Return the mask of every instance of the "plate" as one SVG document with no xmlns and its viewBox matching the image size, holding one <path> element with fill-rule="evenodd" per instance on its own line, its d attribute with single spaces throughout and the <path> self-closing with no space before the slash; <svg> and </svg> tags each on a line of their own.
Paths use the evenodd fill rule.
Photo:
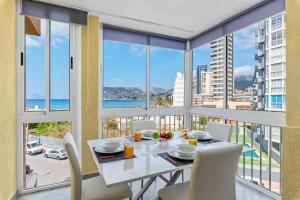
<svg viewBox="0 0 300 200">
<path fill-rule="evenodd" d="M 151 137 L 142 136 L 142 139 L 149 140 L 153 140 L 153 138 Z"/>
<path fill-rule="evenodd" d="M 187 156 L 185 157 L 193 156 L 195 154 L 196 150 L 194 145 L 186 144 L 178 144 L 174 146 L 173 149 L 176 152 L 182 156 Z"/>
<path fill-rule="evenodd" d="M 205 141 L 214 139 L 213 138 L 213 136 L 212 135 L 208 135 L 204 137 L 200 138 L 196 138 L 192 135 L 189 136 L 193 139 L 195 139 L 201 141 Z"/>
<path fill-rule="evenodd" d="M 194 160 L 194 155 L 190 156 L 183 156 L 176 152 L 177 151 L 172 150 L 168 152 L 168 156 L 169 155 L 172 157 L 183 160 Z"/>
<path fill-rule="evenodd" d="M 151 138 L 153 133 L 156 131 L 154 130 L 142 130 L 141 133 L 143 137 L 147 138 Z"/>
<path fill-rule="evenodd" d="M 99 153 L 110 154 L 114 153 L 118 153 L 124 151 L 124 147 L 122 146 L 119 147 L 119 148 L 112 150 L 107 150 L 101 147 L 102 146 L 97 146 L 95 149 L 96 152 Z"/>
</svg>

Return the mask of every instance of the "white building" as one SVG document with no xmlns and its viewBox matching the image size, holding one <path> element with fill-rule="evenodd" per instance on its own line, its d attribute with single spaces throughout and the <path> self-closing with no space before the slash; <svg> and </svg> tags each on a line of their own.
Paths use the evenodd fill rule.
<svg viewBox="0 0 300 200">
<path fill-rule="evenodd" d="M 210 64 L 210 69 L 212 73 L 212 80 L 211 82 L 213 99 L 215 100 L 219 100 L 223 99 L 224 89 L 225 83 L 224 85 L 225 76 L 224 69 L 225 71 L 226 61 L 226 55 L 227 57 L 227 72 L 228 94 L 228 98 L 232 100 L 233 92 L 233 74 L 232 53 L 233 38 L 232 34 L 230 34 L 226 36 L 228 37 L 223 37 L 219 39 L 215 40 L 210 43 L 211 53 L 211 58 L 212 60 Z M 227 47 L 226 49 L 226 45 L 227 43 Z"/>
<path fill-rule="evenodd" d="M 256 35 L 256 43 L 257 49 L 256 58 L 257 62 L 256 67 L 254 94 L 255 100 L 254 105 L 256 110 L 277 111 L 286 111 L 286 93 L 285 89 L 286 69 L 286 53 L 284 12 L 279 14 L 265 20 L 258 25 L 258 29 Z"/>
<path fill-rule="evenodd" d="M 184 74 L 180 73 L 182 72 L 177 72 L 177 75 L 175 81 L 173 93 L 173 106 L 184 106 Z"/>
</svg>

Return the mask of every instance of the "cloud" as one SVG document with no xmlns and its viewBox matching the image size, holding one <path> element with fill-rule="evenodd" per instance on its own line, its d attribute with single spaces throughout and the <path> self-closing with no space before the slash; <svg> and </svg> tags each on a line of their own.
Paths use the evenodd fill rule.
<svg viewBox="0 0 300 200">
<path fill-rule="evenodd" d="M 26 46 L 29 47 L 39 47 L 41 44 L 40 40 L 32 37 L 30 36 L 26 36 Z"/>
<path fill-rule="evenodd" d="M 238 31 L 234 32 L 233 36 L 234 38 L 234 46 L 238 47 L 239 48 L 255 48 L 255 34 L 257 27 L 257 25 L 255 24 L 250 26 L 249 26 Z"/>
<path fill-rule="evenodd" d="M 55 46 L 55 47 L 67 40 L 69 39 L 69 25 L 65 23 L 59 22 L 51 22 L 51 45 Z"/>
<path fill-rule="evenodd" d="M 60 22 L 56 22 L 52 21 L 51 24 L 51 33 L 53 36 L 62 37 L 68 37 L 69 35 L 69 25 L 65 23 Z"/>
<path fill-rule="evenodd" d="M 134 45 L 130 45 L 129 47 L 129 51 L 130 53 L 135 55 L 137 56 L 141 56 L 145 55 L 146 51 L 144 47 L 142 46 Z"/>
<path fill-rule="evenodd" d="M 235 67 L 234 70 L 234 75 L 235 77 L 242 76 L 252 76 L 253 78 L 255 67 L 250 65 L 244 65 L 246 66 Z"/>
</svg>

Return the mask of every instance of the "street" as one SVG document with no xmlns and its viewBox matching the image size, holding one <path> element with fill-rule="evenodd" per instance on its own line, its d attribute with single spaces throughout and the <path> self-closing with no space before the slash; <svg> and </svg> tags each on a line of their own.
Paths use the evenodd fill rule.
<svg viewBox="0 0 300 200">
<path fill-rule="evenodd" d="M 69 166 L 68 159 L 60 160 L 58 160 L 50 158 L 45 158 L 43 153 L 40 154 L 32 155 L 27 155 L 26 153 L 26 164 L 28 164 L 33 171 L 32 172 L 28 177 L 27 175 L 27 179 L 30 179 L 30 177 L 38 177 L 34 179 L 36 179 L 37 183 L 36 185 L 37 187 L 60 183 L 68 181 L 70 176 L 69 171 Z M 27 189 L 33 187 L 31 183 L 30 185 L 26 186 Z M 45 147 L 44 147 L 42 147 L 48 151 L 52 149 Z M 33 174 L 37 174 L 37 176 L 35 175 Z"/>
</svg>

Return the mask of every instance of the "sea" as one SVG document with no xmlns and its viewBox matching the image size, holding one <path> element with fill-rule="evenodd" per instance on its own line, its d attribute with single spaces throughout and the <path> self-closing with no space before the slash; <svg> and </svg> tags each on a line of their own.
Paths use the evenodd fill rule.
<svg viewBox="0 0 300 200">
<path fill-rule="evenodd" d="M 145 107 L 146 103 L 146 100 L 103 100 L 102 103 L 102 107 L 105 108 L 132 108 Z M 50 104 L 50 109 L 53 110 L 69 110 L 70 105 L 70 101 L 67 99 L 51 99 Z M 30 99 L 26 100 L 26 109 L 29 110 L 44 110 L 45 108 L 45 100 L 43 99 Z"/>
</svg>

